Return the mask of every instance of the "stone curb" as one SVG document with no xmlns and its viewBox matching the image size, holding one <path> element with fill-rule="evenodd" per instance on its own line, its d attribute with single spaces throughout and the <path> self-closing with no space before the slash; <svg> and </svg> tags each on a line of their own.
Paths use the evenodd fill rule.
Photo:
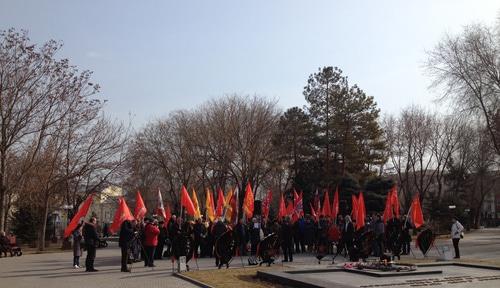
<svg viewBox="0 0 500 288">
<path fill-rule="evenodd" d="M 172 274 L 173 276 L 181 279 L 195 285 L 199 287 L 206 288 L 216 288 L 195 279 L 177 272 Z"/>
</svg>

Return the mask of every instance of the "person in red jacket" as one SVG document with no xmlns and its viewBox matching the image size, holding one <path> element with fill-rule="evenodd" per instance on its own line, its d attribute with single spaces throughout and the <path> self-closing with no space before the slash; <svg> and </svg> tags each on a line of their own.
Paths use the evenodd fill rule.
<svg viewBox="0 0 500 288">
<path fill-rule="evenodd" d="M 154 255 L 155 249 L 158 244 L 158 236 L 160 232 L 157 220 L 153 220 L 153 222 L 148 222 L 145 227 L 144 233 L 145 233 L 144 245 L 145 253 L 145 258 L 144 256 L 145 265 L 143 266 L 151 267 L 155 267 L 154 262 Z"/>
</svg>

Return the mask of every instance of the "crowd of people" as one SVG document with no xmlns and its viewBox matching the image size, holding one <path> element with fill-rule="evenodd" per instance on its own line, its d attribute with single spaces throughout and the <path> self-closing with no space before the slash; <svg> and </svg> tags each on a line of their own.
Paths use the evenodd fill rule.
<svg viewBox="0 0 500 288">
<path fill-rule="evenodd" d="M 221 217 L 212 222 L 203 217 L 193 221 L 187 221 L 173 214 L 167 223 L 155 218 L 146 218 L 140 222 L 127 220 L 122 223 L 119 233 L 119 244 L 122 254 L 121 271 L 129 272 L 128 264 L 132 262 L 144 261 L 144 267 L 155 267 L 155 260 L 173 257 L 186 256 L 188 261 L 192 258 L 215 258 L 215 266 L 228 265 L 215 247 L 218 239 L 228 232 L 235 246 L 229 251 L 234 256 L 243 256 L 258 257 L 258 245 L 267 235 L 277 235 L 284 262 L 292 262 L 294 253 L 310 253 L 317 254 L 318 260 L 329 253 L 334 257 L 340 254 L 353 261 L 370 256 L 379 257 L 385 253 L 390 253 L 394 256 L 410 253 L 410 234 L 411 224 L 404 216 L 400 219 L 394 218 L 384 222 L 381 216 L 377 214 L 367 217 L 365 226 L 359 231 L 349 215 L 344 216 L 340 215 L 335 219 L 321 216 L 317 219 L 308 214 L 294 219 L 288 216 L 276 221 L 254 217 L 248 220 L 240 219 L 236 225 L 231 225 Z M 89 222 L 78 226 L 73 233 L 74 243 L 74 266 L 78 269 L 81 252 L 79 239 L 83 239 L 87 250 L 86 271 L 97 271 L 94 267 L 95 250 L 96 244 L 99 239 L 96 227 L 96 219 L 92 217 Z"/>
<path fill-rule="evenodd" d="M 249 256 L 249 264 L 256 264 L 250 260 L 262 256 L 262 248 L 259 253 L 259 245 L 267 236 L 276 236 L 277 247 L 265 246 L 277 249 L 283 256 L 283 262 L 293 262 L 293 255 L 300 253 L 314 253 L 319 260 L 328 254 L 332 254 L 332 261 L 337 256 L 342 254 L 344 258 L 354 261 L 372 256 L 377 257 L 387 256 L 388 252 L 393 258 L 411 253 L 411 234 L 412 224 L 404 215 L 401 219 L 393 218 L 386 221 L 377 213 L 365 218 L 365 225 L 360 229 L 356 229 L 356 224 L 349 215 L 340 215 L 335 219 L 321 216 L 317 218 L 307 214 L 294 219 L 288 216 L 278 220 L 268 220 L 257 216 L 248 220 L 240 219 L 236 225 L 231 225 L 222 217 L 212 222 L 203 217 L 193 221 L 187 221 L 173 214 L 167 223 L 154 217 L 139 222 L 126 220 L 121 225 L 119 233 L 119 245 L 121 249 L 121 272 L 130 272 L 128 264 L 135 262 L 144 261 L 144 267 L 155 267 L 154 261 L 162 258 L 175 259 L 185 255 L 188 262 L 192 258 L 214 258 L 216 267 L 230 264 L 226 259 L 236 256 Z M 87 252 L 85 267 L 87 272 L 96 272 L 94 265 L 97 247 L 100 239 L 97 227 L 97 219 L 93 217 L 87 222 L 81 222 L 72 233 L 74 258 L 73 267 L 79 268 L 83 247 Z M 458 244 L 463 235 L 464 228 L 454 216 L 451 228 L 451 237 L 455 252 L 455 258 L 461 258 Z M 0 251 L 5 254 L 11 248 L 14 235 L 7 236 L 3 230 L 0 234 Z M 227 241 L 217 244 L 224 234 Z"/>
</svg>

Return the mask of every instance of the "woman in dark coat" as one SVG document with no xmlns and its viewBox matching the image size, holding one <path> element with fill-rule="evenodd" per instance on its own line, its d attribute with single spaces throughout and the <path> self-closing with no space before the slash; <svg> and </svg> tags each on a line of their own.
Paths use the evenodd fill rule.
<svg viewBox="0 0 500 288">
<path fill-rule="evenodd" d="M 315 225 L 311 218 L 307 217 L 305 221 L 304 232 L 304 241 L 306 246 L 307 244 L 307 250 L 310 252 L 312 252 L 312 248 L 314 243 L 315 229 Z"/>
<path fill-rule="evenodd" d="M 82 235 L 82 230 L 83 226 L 81 222 L 72 233 L 73 241 L 73 254 L 74 258 L 73 263 L 73 267 L 76 269 L 80 268 L 79 259 L 81 257 L 82 253 L 81 245 Z"/>
<path fill-rule="evenodd" d="M 119 238 L 119 246 L 121 249 L 121 272 L 132 272 L 127 267 L 128 260 L 129 256 L 129 252 L 132 240 L 134 239 L 134 228 L 135 224 L 128 220 L 125 220 L 121 225 L 120 229 Z"/>
</svg>

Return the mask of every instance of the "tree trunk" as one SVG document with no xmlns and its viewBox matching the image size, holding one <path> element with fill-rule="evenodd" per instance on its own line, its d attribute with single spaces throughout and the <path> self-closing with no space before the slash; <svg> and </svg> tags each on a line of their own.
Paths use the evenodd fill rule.
<svg viewBox="0 0 500 288">
<path fill-rule="evenodd" d="M 5 216 L 5 200 L 6 192 L 7 188 L 5 184 L 6 180 L 6 156 L 5 151 L 1 151 L 0 154 L 0 208 L 0 231 L 4 231 L 5 229 L 5 225 L 6 221 Z"/>
<path fill-rule="evenodd" d="M 47 224 L 47 219 L 49 207 L 49 204 L 48 197 L 45 201 L 45 205 L 44 207 L 42 221 L 42 225 L 40 228 L 39 241 L 39 245 L 38 247 L 39 251 L 44 251 L 45 249 L 45 239 Z M 55 230 L 55 225 L 54 228 Z"/>
</svg>

